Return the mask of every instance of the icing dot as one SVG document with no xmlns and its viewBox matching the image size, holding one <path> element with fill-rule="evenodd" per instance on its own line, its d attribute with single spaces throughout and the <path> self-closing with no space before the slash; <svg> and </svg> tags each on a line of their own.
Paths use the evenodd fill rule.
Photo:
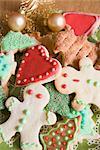
<svg viewBox="0 0 100 150">
<path fill-rule="evenodd" d="M 43 47 L 39 46 L 38 45 L 38 49 L 41 49 Z"/>
<path fill-rule="evenodd" d="M 65 73 L 61 76 L 66 77 L 68 76 L 67 73 Z"/>
<path fill-rule="evenodd" d="M 20 84 L 21 82 L 21 80 L 18 80 L 17 83 Z"/>
<path fill-rule="evenodd" d="M 70 123 L 68 123 L 68 127 L 72 127 L 73 125 Z"/>
<path fill-rule="evenodd" d="M 17 78 L 20 77 L 20 74 L 17 74 Z"/>
<path fill-rule="evenodd" d="M 71 134 L 70 133 L 69 138 L 72 138 L 74 136 Z"/>
<path fill-rule="evenodd" d="M 67 133 L 70 134 L 71 134 L 71 130 L 68 130 Z"/>
<path fill-rule="evenodd" d="M 50 75 L 48 74 L 50 73 L 46 72 L 46 76 Z"/>
<path fill-rule="evenodd" d="M 26 122 L 26 118 L 23 118 L 19 120 L 21 123 L 21 124 L 25 124 Z"/>
<path fill-rule="evenodd" d="M 55 138 L 52 138 L 52 141 L 53 143 L 57 141 L 56 140 Z"/>
<path fill-rule="evenodd" d="M 53 146 L 56 147 L 57 146 L 54 142 Z"/>
<path fill-rule="evenodd" d="M 25 63 L 25 60 L 22 60 L 22 63 Z"/>
<path fill-rule="evenodd" d="M 57 63 L 55 62 L 53 62 L 54 67 Z"/>
<path fill-rule="evenodd" d="M 67 143 L 65 142 L 63 142 L 64 147 Z"/>
<path fill-rule="evenodd" d="M 68 139 L 67 135 L 65 138 L 66 142 Z"/>
<path fill-rule="evenodd" d="M 34 50 L 34 47 L 32 47 L 32 50 Z"/>
<path fill-rule="evenodd" d="M 75 129 L 75 127 L 70 128 L 74 131 Z"/>
<path fill-rule="evenodd" d="M 34 81 L 34 77 L 31 77 L 31 81 Z"/>
<path fill-rule="evenodd" d="M 49 138 L 46 136 L 45 139 L 47 142 Z"/>
<path fill-rule="evenodd" d="M 65 130 L 62 128 L 60 128 L 60 131 L 63 132 Z"/>
<path fill-rule="evenodd" d="M 23 70 L 21 69 L 23 68 L 19 68 L 19 71 Z"/>
<path fill-rule="evenodd" d="M 45 56 L 45 53 L 42 53 L 41 56 Z"/>
<path fill-rule="evenodd" d="M 22 126 L 18 126 L 15 128 L 17 132 L 21 132 L 22 130 Z"/>
<path fill-rule="evenodd" d="M 25 82 L 28 80 L 26 79 L 22 80 Z"/>
<path fill-rule="evenodd" d="M 58 145 L 61 145 L 61 142 L 59 140 Z"/>
<path fill-rule="evenodd" d="M 61 133 L 61 136 L 65 136 L 66 135 L 63 131 L 63 133 Z"/>
<path fill-rule="evenodd" d="M 50 59 L 49 62 L 52 62 L 54 60 Z"/>
<path fill-rule="evenodd" d="M 56 139 L 59 140 L 60 138 L 60 136 L 57 136 Z"/>
<path fill-rule="evenodd" d="M 64 89 L 67 87 L 66 83 L 65 85 L 64 83 L 61 87 Z"/>
<path fill-rule="evenodd" d="M 39 79 L 42 79 L 42 75 L 39 75 Z"/>
<path fill-rule="evenodd" d="M 49 141 L 48 145 L 51 145 L 52 143 L 53 142 Z"/>
<path fill-rule="evenodd" d="M 29 57 L 29 53 L 25 53 L 26 58 L 28 55 Z"/>
<path fill-rule="evenodd" d="M 43 51 L 45 50 L 41 49 L 41 53 L 45 52 Z"/>
<path fill-rule="evenodd" d="M 54 68 L 52 68 L 52 72 L 53 72 L 57 69 Z"/>
<path fill-rule="evenodd" d="M 59 150 L 57 147 L 55 150 Z"/>
<path fill-rule="evenodd" d="M 59 131 L 57 129 L 56 134 L 59 134 Z"/>
<path fill-rule="evenodd" d="M 67 128 L 67 125 L 62 126 L 65 128 Z"/>
<path fill-rule="evenodd" d="M 55 136 L 55 133 L 53 131 L 52 135 Z"/>
<path fill-rule="evenodd" d="M 87 82 L 88 84 L 92 84 L 94 82 L 90 79 L 88 79 Z"/>
<path fill-rule="evenodd" d="M 62 148 L 61 146 L 60 150 L 64 150 L 63 146 Z"/>
<path fill-rule="evenodd" d="M 31 89 L 30 89 L 26 92 L 30 95 L 33 94 L 33 90 Z"/>
<path fill-rule="evenodd" d="M 46 57 L 47 62 L 49 59 L 49 57 Z"/>
<path fill-rule="evenodd" d="M 26 109 L 22 111 L 24 112 L 23 113 L 26 115 L 30 115 L 30 111 Z"/>
<path fill-rule="evenodd" d="M 36 95 L 37 98 L 40 99 L 44 96 L 43 95 L 39 93 L 39 94 Z"/>
</svg>

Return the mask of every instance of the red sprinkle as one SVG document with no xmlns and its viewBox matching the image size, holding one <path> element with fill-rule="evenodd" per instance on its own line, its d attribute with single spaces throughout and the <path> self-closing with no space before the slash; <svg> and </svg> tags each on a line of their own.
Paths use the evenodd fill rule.
<svg viewBox="0 0 100 150">
<path fill-rule="evenodd" d="M 47 142 L 49 138 L 46 136 L 45 139 Z"/>
<path fill-rule="evenodd" d="M 56 134 L 59 134 L 59 131 L 57 129 Z"/>
<path fill-rule="evenodd" d="M 65 74 L 64 72 L 63 77 L 67 77 L 68 76 L 66 72 Z"/>
<path fill-rule="evenodd" d="M 62 148 L 61 146 L 60 150 L 64 150 L 63 146 Z"/>
<path fill-rule="evenodd" d="M 30 89 L 26 92 L 30 95 L 33 94 L 33 90 Z"/>
<path fill-rule="evenodd" d="M 62 134 L 61 132 L 61 136 L 65 136 L 66 134 L 64 131 Z"/>
<path fill-rule="evenodd" d="M 72 138 L 74 136 L 71 134 L 70 133 L 69 138 Z"/>
<path fill-rule="evenodd" d="M 65 128 L 67 128 L 67 125 L 62 126 Z"/>
<path fill-rule="evenodd" d="M 43 95 L 39 93 L 39 94 L 36 95 L 37 98 L 40 99 L 44 96 Z"/>
<path fill-rule="evenodd" d="M 70 128 L 74 131 L 75 129 L 75 127 Z"/>
<path fill-rule="evenodd" d="M 73 79 L 74 82 L 79 82 L 81 80 L 77 79 Z"/>
<path fill-rule="evenodd" d="M 52 145 L 55 147 L 58 145 L 54 144 Z"/>
<path fill-rule="evenodd" d="M 56 139 L 54 138 L 52 138 L 52 142 L 55 143 L 56 141 Z"/>
<path fill-rule="evenodd" d="M 68 86 L 65 84 L 63 84 L 62 87 L 64 89 Z"/>
<path fill-rule="evenodd" d="M 63 141 L 63 145 L 66 145 L 68 143 L 64 142 Z"/>
</svg>

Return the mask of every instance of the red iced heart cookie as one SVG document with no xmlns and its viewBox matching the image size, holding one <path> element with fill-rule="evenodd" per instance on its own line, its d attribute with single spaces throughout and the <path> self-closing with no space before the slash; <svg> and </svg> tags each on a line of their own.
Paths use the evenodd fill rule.
<svg viewBox="0 0 100 150">
<path fill-rule="evenodd" d="M 98 22 L 97 24 L 98 20 L 99 17 L 98 16 L 89 14 L 81 13 L 71 12 L 67 12 L 69 13 L 64 13 L 64 16 L 67 24 L 71 26 L 74 30 L 76 35 L 77 35 L 81 36 L 79 35 L 89 34 L 97 25 L 98 27 Z"/>
<path fill-rule="evenodd" d="M 45 47 L 44 47 L 40 45 L 38 46 L 36 46 L 31 48 L 27 50 L 23 59 L 19 68 L 17 75 L 16 81 L 16 85 L 20 86 L 24 86 L 30 83 L 36 83 L 38 82 L 42 84 L 48 82 L 49 82 L 55 79 L 59 74 L 61 70 L 61 66 L 59 62 L 56 59 L 50 58 L 49 59 L 48 52 Z"/>
</svg>

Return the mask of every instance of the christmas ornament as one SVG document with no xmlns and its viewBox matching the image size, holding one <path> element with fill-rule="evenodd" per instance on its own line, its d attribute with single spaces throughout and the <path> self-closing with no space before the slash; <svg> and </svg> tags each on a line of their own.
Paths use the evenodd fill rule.
<svg viewBox="0 0 100 150">
<path fill-rule="evenodd" d="M 26 20 L 24 16 L 23 15 L 18 13 L 15 13 L 11 15 L 8 19 L 8 26 L 9 26 L 11 30 L 16 31 L 20 31 L 24 29 L 26 24 Z"/>
<path fill-rule="evenodd" d="M 52 14 L 48 19 L 48 26 L 50 29 L 51 30 L 54 32 L 57 32 L 63 29 L 64 29 L 65 25 L 66 25 L 65 18 L 64 19 L 63 15 L 56 13 Z"/>
</svg>

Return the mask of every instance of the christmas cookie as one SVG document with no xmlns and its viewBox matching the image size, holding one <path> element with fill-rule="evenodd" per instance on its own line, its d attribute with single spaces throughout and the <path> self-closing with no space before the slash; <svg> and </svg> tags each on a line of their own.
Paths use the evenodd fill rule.
<svg viewBox="0 0 100 150">
<path fill-rule="evenodd" d="M 33 37 L 29 37 L 28 35 L 24 34 L 23 34 L 20 32 L 16 32 L 10 31 L 10 33 L 9 31 L 3 39 L 2 38 L 1 45 L 1 49 L 3 52 L 7 52 L 12 51 L 15 53 L 19 50 L 19 51 L 23 51 L 22 50 L 32 46 L 38 45 L 40 43 Z"/>
<path fill-rule="evenodd" d="M 95 44 L 92 43 L 88 41 L 86 36 L 76 36 L 73 29 L 69 28 L 64 31 L 59 32 L 56 38 L 54 53 L 59 53 L 58 58 L 60 60 L 61 60 L 63 66 L 65 66 L 69 65 L 73 66 L 77 68 L 78 66 L 79 60 L 84 57 L 90 55 L 91 51 L 96 51 L 96 47 Z"/>
<path fill-rule="evenodd" d="M 41 134 L 40 137 L 41 141 L 43 145 L 44 150 L 54 150 L 52 149 L 59 150 L 68 150 L 70 147 L 73 142 L 74 144 L 74 141 L 79 131 L 80 121 L 81 123 L 81 118 L 79 115 L 79 117 L 72 119 L 66 119 L 60 122 L 58 122 L 57 127 L 52 127 L 52 129 L 46 134 Z"/>
<path fill-rule="evenodd" d="M 69 96 L 68 95 L 64 95 L 58 92 L 55 87 L 53 82 L 49 82 L 51 83 L 47 83 L 45 86 L 49 92 L 50 94 L 50 100 L 46 107 L 46 110 L 49 111 L 55 112 L 61 115 L 62 116 L 68 116 L 68 115 L 70 112 L 70 105 L 69 107 L 70 103 Z"/>
<path fill-rule="evenodd" d="M 69 67 L 63 67 L 61 75 L 55 80 L 55 85 L 58 91 L 63 94 L 70 94 L 75 92 L 76 94 L 76 95 L 72 103 L 72 107 L 77 110 L 79 110 L 83 109 L 86 104 L 91 103 L 92 103 L 100 107 L 99 98 L 100 100 L 100 72 L 94 69 L 93 66 L 92 61 L 88 58 L 82 58 L 79 63 L 80 67 L 80 71 L 78 71 L 73 68 L 68 66 Z"/>
<path fill-rule="evenodd" d="M 5 55 L 4 53 L 0 53 L 0 78 L 1 84 L 4 88 L 5 87 L 8 81 L 12 74 L 13 76 L 15 73 L 15 71 L 17 64 L 14 60 L 14 55 L 11 51 L 9 54 Z"/>
<path fill-rule="evenodd" d="M 41 45 L 37 46 L 31 48 L 27 50 L 23 59 L 18 70 L 18 72 L 16 78 L 16 85 L 19 86 L 24 86 L 31 83 L 41 83 L 41 84 L 49 82 L 57 78 L 59 75 L 61 71 L 61 66 L 60 64 L 56 59 L 50 58 L 48 52 L 46 48 Z"/>
<path fill-rule="evenodd" d="M 77 12 L 66 12 L 68 13 L 64 13 L 63 16 L 65 17 L 66 23 L 66 24 L 70 25 L 73 30 L 74 28 L 75 34 L 76 35 L 80 35 L 78 36 L 83 35 L 87 35 L 91 33 L 94 29 L 98 28 L 98 27 L 100 24 L 100 19 L 98 15 L 90 14 L 83 13 Z"/>
<path fill-rule="evenodd" d="M 7 97 L 6 98 L 6 93 L 3 88 L 4 87 L 0 86 L 0 110 L 4 109 L 5 108 L 4 103 Z"/>
<path fill-rule="evenodd" d="M 25 101 L 21 102 L 16 98 L 14 97 L 10 97 L 6 102 L 6 106 L 9 110 L 11 113 L 10 118 L 4 123 L 0 125 L 0 132 L 2 139 L 4 142 L 8 142 L 11 138 L 11 137 L 15 135 L 16 132 L 20 132 L 21 136 L 21 149 L 24 150 L 42 150 L 42 147 L 40 143 L 39 142 L 39 133 L 41 126 L 46 125 L 51 125 L 55 123 L 56 121 L 56 117 L 54 113 L 50 112 L 46 113 L 44 110 L 44 107 L 48 104 L 49 100 L 49 94 L 46 88 L 41 85 L 32 85 L 32 84 L 24 89 L 24 100 Z"/>
</svg>

